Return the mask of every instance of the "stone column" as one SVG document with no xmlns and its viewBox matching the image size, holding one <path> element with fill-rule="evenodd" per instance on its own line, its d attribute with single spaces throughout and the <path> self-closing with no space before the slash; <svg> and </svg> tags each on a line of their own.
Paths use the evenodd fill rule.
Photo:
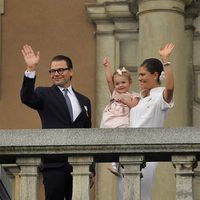
<svg viewBox="0 0 200 200">
<path fill-rule="evenodd" d="M 123 189 L 124 190 L 123 195 L 123 200 L 140 200 L 141 198 L 141 173 L 142 175 L 141 169 L 144 164 L 144 156 L 133 156 L 129 155 L 131 156 L 120 156 L 119 161 L 120 159 L 120 163 L 124 166 L 124 170 L 123 175 L 124 175 L 123 182 L 124 182 Z"/>
<path fill-rule="evenodd" d="M 190 105 L 192 105 L 194 100 L 193 99 L 194 96 L 193 91 L 191 88 L 193 86 L 194 82 L 193 63 L 193 53 L 194 55 L 193 47 L 194 43 L 193 41 L 195 28 L 193 24 L 194 24 L 194 19 L 197 15 L 199 11 L 199 10 L 194 3 L 193 5 L 189 6 L 185 11 L 185 47 L 188 47 L 186 48 L 185 49 L 186 61 L 185 63 L 186 67 L 187 81 L 187 85 L 188 97 L 192 97 L 190 98 L 188 98 L 188 103 L 189 113 L 188 111 L 189 116 L 193 116 L 193 110 L 192 110 Z M 188 118 L 188 124 L 190 125 L 194 125 L 193 121 L 193 117 L 189 117 L 191 118 Z"/>
<path fill-rule="evenodd" d="M 192 155 L 175 155 L 173 156 L 172 157 L 172 162 L 174 166 L 176 169 L 175 175 L 176 177 L 176 200 L 193 200 L 193 187 L 192 182 L 193 184 L 193 178 L 194 172 L 193 170 L 195 166 L 196 168 L 196 157 Z"/>
<path fill-rule="evenodd" d="M 17 158 L 16 162 L 20 168 L 20 174 L 19 172 L 20 180 L 20 200 L 38 200 L 38 195 L 37 186 L 38 180 L 37 182 L 38 172 L 38 166 L 39 166 L 41 162 L 41 158 L 28 158 L 24 157 L 22 158 Z"/>
<path fill-rule="evenodd" d="M 184 25 L 185 6 L 190 4 L 192 0 L 164 0 L 148 0 L 150 1 L 142 0 L 138 0 L 138 7 L 139 29 L 139 61 L 140 65 L 144 59 L 151 57 L 155 57 L 159 58 L 158 49 L 162 46 L 169 42 L 174 43 L 176 47 L 171 57 L 172 65 L 173 70 L 175 79 L 175 99 L 176 105 L 173 109 L 169 114 L 168 121 L 166 122 L 166 126 L 186 126 L 191 125 L 191 116 L 190 107 L 188 99 L 191 96 L 188 96 L 191 86 L 187 81 L 188 73 L 188 53 L 185 49 L 187 44 L 188 44 L 185 40 L 185 23 Z"/>
<path fill-rule="evenodd" d="M 92 163 L 93 159 L 93 157 L 89 156 L 70 156 L 68 159 L 69 163 L 73 166 L 73 170 L 72 174 L 73 178 L 73 193 L 72 200 L 89 200 L 89 188 L 90 190 L 89 183 L 89 177 L 90 173 L 89 171 L 89 167 Z"/>
<path fill-rule="evenodd" d="M 200 166 L 198 166 L 194 171 L 193 187 L 193 196 L 195 200 L 200 200 L 200 193 L 199 189 L 200 185 Z"/>
<path fill-rule="evenodd" d="M 110 95 L 109 92 L 105 76 L 103 69 L 103 65 L 102 65 L 104 57 L 108 57 L 110 61 L 111 67 L 113 70 L 119 67 L 121 63 L 120 58 L 120 47 L 119 40 L 116 40 L 116 35 L 124 37 L 123 40 L 127 40 L 127 37 L 135 33 L 135 26 L 134 28 L 136 22 L 133 23 L 133 15 L 131 14 L 129 4 L 131 3 L 126 0 L 118 1 L 114 1 L 97 0 L 98 3 L 86 4 L 88 16 L 95 23 L 96 27 L 96 106 L 96 126 L 99 127 L 100 121 L 102 116 L 102 112 L 109 100 Z M 127 46 L 132 47 L 128 43 Z"/>
<path fill-rule="evenodd" d="M 104 109 L 109 100 L 110 94 L 108 88 L 108 87 L 103 69 L 103 65 L 102 65 L 104 57 L 108 57 L 111 65 L 112 69 L 114 69 L 115 63 L 115 42 L 113 32 L 113 24 L 108 22 L 103 22 L 99 24 L 97 24 L 96 43 L 96 51 L 97 55 L 96 62 L 96 79 L 97 83 L 96 90 L 96 105 L 98 105 L 96 108 L 96 123 L 97 127 L 99 127 L 102 116 L 103 109 Z"/>
<path fill-rule="evenodd" d="M 19 188 L 20 190 L 19 185 L 20 184 L 19 175 L 20 170 L 19 167 L 15 164 L 4 164 L 1 166 L 3 166 L 6 171 L 6 172 L 9 177 L 11 181 L 12 187 L 12 198 L 15 200 L 20 200 L 19 193 Z"/>
</svg>

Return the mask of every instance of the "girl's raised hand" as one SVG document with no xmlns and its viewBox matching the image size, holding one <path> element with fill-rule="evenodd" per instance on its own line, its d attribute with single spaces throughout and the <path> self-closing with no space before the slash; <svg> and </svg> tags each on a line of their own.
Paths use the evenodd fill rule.
<svg viewBox="0 0 200 200">
<path fill-rule="evenodd" d="M 108 67 L 109 65 L 109 61 L 107 57 L 105 57 L 103 61 L 103 63 L 104 67 Z"/>
</svg>

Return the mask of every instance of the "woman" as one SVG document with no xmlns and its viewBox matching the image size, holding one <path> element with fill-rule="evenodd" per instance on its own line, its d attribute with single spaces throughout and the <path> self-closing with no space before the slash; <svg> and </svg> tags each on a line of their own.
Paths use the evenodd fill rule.
<svg viewBox="0 0 200 200">
<path fill-rule="evenodd" d="M 130 127 L 136 128 L 137 127 L 162 127 L 168 111 L 173 105 L 174 80 L 171 66 L 169 60 L 170 55 L 174 48 L 174 44 L 170 43 L 159 49 L 159 53 L 161 57 L 162 61 L 154 58 L 146 59 L 141 65 L 138 70 L 139 75 L 138 79 L 140 83 L 141 93 L 141 98 L 139 102 L 135 107 L 131 108 L 130 115 Z M 155 171 L 156 163 L 148 163 L 143 173 L 142 186 L 142 200 L 145 199 L 145 200 L 150 199 L 150 190 L 151 184 L 149 184 L 149 180 L 152 183 L 153 173 Z M 163 79 L 163 73 L 165 78 L 165 87 L 160 87 L 161 83 L 161 79 Z"/>
</svg>

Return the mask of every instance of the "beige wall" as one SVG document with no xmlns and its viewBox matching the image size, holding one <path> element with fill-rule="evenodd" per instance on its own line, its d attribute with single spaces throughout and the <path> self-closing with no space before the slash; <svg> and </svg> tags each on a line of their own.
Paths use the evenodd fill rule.
<svg viewBox="0 0 200 200">
<path fill-rule="evenodd" d="M 57 54 L 64 54 L 72 58 L 74 65 L 74 73 L 73 84 L 76 89 L 89 97 L 92 101 L 93 115 L 95 106 L 94 102 L 95 98 L 95 45 L 94 28 L 87 17 L 84 4 L 87 2 L 93 2 L 96 0 L 78 0 L 68 1 L 46 0 L 5 0 L 4 16 L 2 14 L 2 33 L 1 37 L 2 41 L 2 61 L 0 67 L 0 129 L 27 128 L 40 128 L 40 121 L 37 112 L 33 111 L 20 103 L 19 93 L 25 68 L 21 52 L 22 45 L 27 43 L 33 46 L 34 50 L 40 50 L 41 56 L 40 64 L 38 67 L 37 85 L 51 85 L 48 73 L 49 62 L 52 57 Z"/>
</svg>

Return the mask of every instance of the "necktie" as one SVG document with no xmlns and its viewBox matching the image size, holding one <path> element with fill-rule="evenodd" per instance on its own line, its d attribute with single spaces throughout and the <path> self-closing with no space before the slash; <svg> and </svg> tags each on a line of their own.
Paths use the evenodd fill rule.
<svg viewBox="0 0 200 200">
<path fill-rule="evenodd" d="M 69 112 L 71 120 L 73 121 L 73 114 L 72 105 L 68 95 L 68 91 L 69 93 L 68 89 L 64 89 L 64 95 L 66 102 L 66 103 L 68 107 Z"/>
</svg>

